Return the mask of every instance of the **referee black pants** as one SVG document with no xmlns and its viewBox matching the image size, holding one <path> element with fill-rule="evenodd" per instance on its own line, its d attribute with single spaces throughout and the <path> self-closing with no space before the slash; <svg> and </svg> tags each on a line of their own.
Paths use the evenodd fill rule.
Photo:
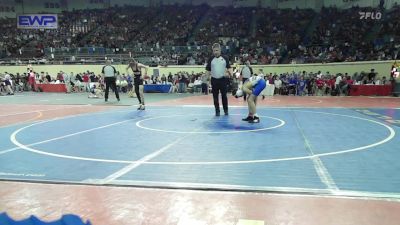
<svg viewBox="0 0 400 225">
<path fill-rule="evenodd" d="M 223 108 L 226 113 L 228 112 L 228 100 L 227 95 L 228 83 L 228 79 L 224 77 L 219 79 L 213 78 L 211 78 L 211 81 L 213 98 L 215 109 L 216 112 L 220 112 L 219 101 L 219 93 L 221 93 L 222 101 Z"/>
<path fill-rule="evenodd" d="M 106 84 L 105 93 L 105 99 L 107 102 L 109 93 L 109 89 L 111 86 L 111 89 L 115 91 L 116 98 L 117 98 L 119 102 L 119 95 L 116 85 L 116 78 L 114 77 L 105 77 L 105 86 Z"/>
</svg>

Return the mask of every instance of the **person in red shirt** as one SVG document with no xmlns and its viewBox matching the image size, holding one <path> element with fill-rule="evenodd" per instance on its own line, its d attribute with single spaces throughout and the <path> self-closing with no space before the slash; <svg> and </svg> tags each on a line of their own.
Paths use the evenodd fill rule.
<svg viewBox="0 0 400 225">
<path fill-rule="evenodd" d="M 350 93 L 351 86 L 354 82 L 351 78 L 350 76 L 347 76 L 345 80 L 346 84 L 342 87 L 342 92 L 346 94 L 344 95 L 349 95 Z"/>
<path fill-rule="evenodd" d="M 348 85 L 350 85 L 354 84 L 354 80 L 352 80 L 350 76 L 348 76 L 346 81 Z"/>
<path fill-rule="evenodd" d="M 34 70 L 29 70 L 28 77 L 29 75 L 29 79 L 28 82 L 30 86 L 32 91 L 36 91 L 36 87 L 35 74 L 33 71 Z"/>
<path fill-rule="evenodd" d="M 88 73 L 84 73 L 83 77 L 83 81 L 85 88 L 86 92 L 88 92 L 90 90 L 89 85 L 89 77 Z"/>
<path fill-rule="evenodd" d="M 325 92 L 326 94 L 331 93 L 332 93 L 332 91 L 334 88 L 336 80 L 333 76 L 333 78 L 329 78 L 329 77 L 325 80 L 326 86 L 326 92 Z"/>
</svg>

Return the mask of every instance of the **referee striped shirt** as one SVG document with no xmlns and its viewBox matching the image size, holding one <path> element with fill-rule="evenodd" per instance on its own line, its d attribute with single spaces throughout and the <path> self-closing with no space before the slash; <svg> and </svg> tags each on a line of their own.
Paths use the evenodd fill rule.
<svg viewBox="0 0 400 225">
<path fill-rule="evenodd" d="M 231 68 L 230 65 L 229 60 L 227 57 L 223 56 L 218 56 L 220 57 L 210 57 L 206 67 L 206 70 L 211 72 L 211 77 L 214 78 L 219 79 L 224 77 L 225 75 L 226 69 Z"/>
<path fill-rule="evenodd" d="M 103 67 L 102 72 L 103 73 L 105 77 L 115 77 L 117 72 L 115 68 L 116 67 L 114 67 L 110 65 L 107 65 Z"/>
</svg>

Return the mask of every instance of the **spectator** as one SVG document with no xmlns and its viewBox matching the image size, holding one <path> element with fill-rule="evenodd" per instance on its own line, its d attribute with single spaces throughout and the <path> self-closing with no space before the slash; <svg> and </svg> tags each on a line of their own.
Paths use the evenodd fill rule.
<svg viewBox="0 0 400 225">
<path fill-rule="evenodd" d="M 342 81 L 342 77 L 340 72 L 339 74 L 336 75 L 335 86 L 335 90 L 338 96 L 339 96 L 341 91 L 340 86 L 340 82 Z"/>
<path fill-rule="evenodd" d="M 280 96 L 282 93 L 282 82 L 280 78 L 278 77 L 280 76 L 277 76 L 274 82 L 275 88 L 275 94 L 279 94 Z"/>
<path fill-rule="evenodd" d="M 251 67 L 250 66 L 250 61 L 247 60 L 245 63 L 245 64 L 242 69 L 240 74 L 242 79 L 242 83 L 244 84 L 253 74 L 253 71 Z M 244 91 L 243 96 L 244 100 L 246 101 L 247 94 Z"/>
<path fill-rule="evenodd" d="M 6 73 L 4 78 L 4 82 L 7 93 L 7 95 L 14 95 L 13 89 L 13 85 L 12 83 L 10 74 Z"/>
<path fill-rule="evenodd" d="M 202 93 L 206 95 L 208 95 L 208 89 L 209 81 L 209 77 L 206 73 L 202 73 L 201 77 L 202 85 Z"/>
<path fill-rule="evenodd" d="M 32 91 L 36 91 L 36 87 L 35 74 L 32 70 L 29 70 L 28 76 L 29 78 L 29 82 L 28 82 L 30 87 Z"/>
<path fill-rule="evenodd" d="M 202 88 L 202 84 L 201 77 L 199 77 L 194 81 L 193 86 L 194 92 L 201 92 Z"/>
<path fill-rule="evenodd" d="M 46 72 L 45 81 L 46 79 L 47 83 L 51 83 L 52 80 L 50 74 L 49 76 L 48 72 Z"/>
</svg>

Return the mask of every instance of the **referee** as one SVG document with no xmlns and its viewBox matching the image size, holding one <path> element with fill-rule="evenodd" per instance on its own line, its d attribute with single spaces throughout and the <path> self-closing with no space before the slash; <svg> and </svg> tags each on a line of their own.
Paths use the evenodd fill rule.
<svg viewBox="0 0 400 225">
<path fill-rule="evenodd" d="M 225 56 L 221 56 L 221 47 L 219 43 L 214 43 L 212 47 L 214 57 L 210 57 L 207 63 L 206 68 L 206 73 L 208 77 L 211 75 L 211 82 L 213 98 L 215 109 L 215 115 L 220 117 L 219 96 L 219 92 L 221 92 L 222 102 L 223 107 L 225 115 L 228 115 L 228 104 L 227 93 L 229 78 L 233 73 L 229 63 L 229 59 Z M 228 76 L 227 77 L 226 72 L 229 72 Z"/>
<path fill-rule="evenodd" d="M 116 85 L 116 76 L 117 72 L 114 66 L 111 66 L 111 60 L 107 60 L 105 65 L 102 70 L 102 75 L 104 79 L 106 85 L 105 94 L 105 102 L 109 101 L 108 100 L 109 89 L 110 87 L 111 85 L 111 87 L 113 91 L 114 89 L 117 100 L 120 101 L 119 94 Z"/>
</svg>

